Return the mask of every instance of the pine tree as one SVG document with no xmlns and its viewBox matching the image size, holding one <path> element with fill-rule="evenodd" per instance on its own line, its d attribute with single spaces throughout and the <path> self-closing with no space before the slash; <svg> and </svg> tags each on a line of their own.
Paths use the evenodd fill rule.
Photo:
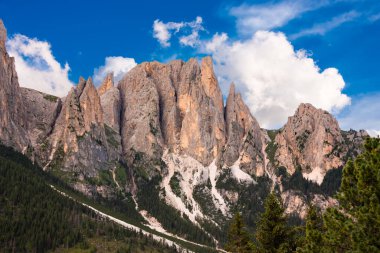
<svg viewBox="0 0 380 253">
<path fill-rule="evenodd" d="M 302 253 L 317 253 L 321 252 L 321 247 L 323 244 L 323 239 L 322 235 L 323 229 L 323 221 L 320 213 L 315 206 L 310 206 L 308 210 L 307 216 L 306 219 L 306 224 L 305 239 L 304 239 L 302 247 L 297 249 L 297 252 Z"/>
<path fill-rule="evenodd" d="M 327 244 L 326 251 L 331 252 L 380 252 L 380 181 L 380 139 L 376 138 L 368 138 L 365 144 L 365 151 L 353 161 L 349 161 L 343 169 L 343 175 L 341 187 L 338 193 L 339 207 L 329 209 L 324 216 L 325 225 L 327 229 L 326 234 L 324 238 Z"/>
<path fill-rule="evenodd" d="M 270 193 L 266 199 L 264 204 L 265 210 L 260 219 L 258 223 L 256 234 L 256 241 L 257 243 L 256 250 L 261 253 L 288 252 L 290 252 L 292 247 L 292 240 L 291 229 L 287 227 L 287 218 L 284 212 L 285 210 L 280 199 L 276 197 L 275 193 Z"/>
<path fill-rule="evenodd" d="M 252 246 L 249 236 L 248 232 L 246 231 L 244 223 L 240 214 L 241 213 L 236 213 L 236 214 L 232 223 L 229 229 L 228 237 L 228 241 L 225 247 L 227 251 L 237 253 L 247 253 L 252 252 Z"/>
</svg>

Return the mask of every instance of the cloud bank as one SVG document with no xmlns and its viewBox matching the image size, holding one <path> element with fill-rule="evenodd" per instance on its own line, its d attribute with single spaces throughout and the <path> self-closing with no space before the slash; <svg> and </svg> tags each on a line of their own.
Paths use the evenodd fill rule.
<svg viewBox="0 0 380 253">
<path fill-rule="evenodd" d="M 62 67 L 60 63 L 54 57 L 49 43 L 45 41 L 41 41 L 35 38 L 29 38 L 21 34 L 17 34 L 9 39 L 6 44 L 9 55 L 15 58 L 15 64 L 20 86 L 34 89 L 43 92 L 61 97 L 66 95 L 73 85 L 73 83 L 69 80 L 68 75 L 70 68 L 67 63 Z"/>
<path fill-rule="evenodd" d="M 113 72 L 114 74 L 114 79 L 115 83 L 116 83 L 121 80 L 126 73 L 130 70 L 137 65 L 137 64 L 133 58 L 127 58 L 120 56 L 111 56 L 105 58 L 105 64 L 94 70 L 93 79 L 94 79 L 94 83 L 97 85 L 101 84 L 103 80 L 108 73 Z"/>
<path fill-rule="evenodd" d="M 215 34 L 212 39 L 204 43 L 201 51 L 213 55 L 215 70 L 224 94 L 228 95 L 228 87 L 231 82 L 235 83 L 238 89 L 242 94 L 253 115 L 257 118 L 261 126 L 267 128 L 278 128 L 286 122 L 288 116 L 292 115 L 301 102 L 307 102 L 334 113 L 338 112 L 350 103 L 350 98 L 342 93 L 345 83 L 338 70 L 334 68 L 320 69 L 312 58 L 303 50 L 295 50 L 284 34 L 265 31 L 257 31 L 250 39 L 233 41 L 229 40 L 227 34 Z"/>
</svg>

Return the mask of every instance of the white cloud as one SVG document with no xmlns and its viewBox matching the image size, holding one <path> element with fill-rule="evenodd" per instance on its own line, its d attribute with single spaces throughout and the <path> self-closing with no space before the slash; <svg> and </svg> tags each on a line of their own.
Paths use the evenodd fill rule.
<svg viewBox="0 0 380 253">
<path fill-rule="evenodd" d="M 108 73 L 113 72 L 114 74 L 114 81 L 116 82 L 120 81 L 127 72 L 137 65 L 137 64 L 133 58 L 127 58 L 119 56 L 113 56 L 109 57 L 105 57 L 105 64 L 94 70 L 94 76 L 93 74 L 94 83 L 97 85 L 101 84 L 101 83 L 105 77 Z"/>
<path fill-rule="evenodd" d="M 39 40 L 35 38 L 29 38 L 26 36 L 17 34 L 7 41 L 7 49 L 9 54 L 15 58 L 15 65 L 20 85 L 23 87 L 31 88 L 36 90 L 61 97 L 67 95 L 67 93 L 74 84 L 69 80 L 68 75 L 70 68 L 67 62 L 63 68 L 55 58 L 51 50 L 51 46 L 48 42 Z"/>
<path fill-rule="evenodd" d="M 338 116 L 338 120 L 342 128 L 347 130 L 351 128 L 358 130 L 359 129 L 365 129 L 372 136 L 376 136 L 380 135 L 380 93 L 373 94 L 368 94 L 359 96 L 353 98 L 352 105 L 345 110 Z"/>
<path fill-rule="evenodd" d="M 158 19 L 154 21 L 153 26 L 153 37 L 157 39 L 163 48 L 164 47 L 168 47 L 170 46 L 170 42 L 169 41 L 172 35 L 172 32 L 177 32 L 184 26 L 184 22 L 179 23 L 173 22 L 164 23 Z"/>
<path fill-rule="evenodd" d="M 191 31 L 191 32 L 189 35 L 185 35 L 181 37 L 180 38 L 180 44 L 184 45 L 185 46 L 195 47 L 196 46 L 200 43 L 199 36 L 199 31 L 203 31 L 204 29 L 202 25 L 203 20 L 201 17 L 197 17 L 195 21 L 187 23 L 187 26 L 190 27 Z"/>
<path fill-rule="evenodd" d="M 172 35 L 181 32 L 183 35 L 179 39 L 179 43 L 185 46 L 196 47 L 199 43 L 199 32 L 204 30 L 202 24 L 203 20 L 202 17 L 196 17 L 195 21 L 187 22 L 171 22 L 165 23 L 159 20 L 155 20 L 153 24 L 153 37 L 158 40 L 158 41 L 162 47 L 168 47 L 171 45 L 170 42 Z"/>
<path fill-rule="evenodd" d="M 211 54 L 214 60 L 215 70 L 221 85 L 224 95 L 228 94 L 229 83 L 234 82 L 244 98 L 252 113 L 258 120 L 261 126 L 267 128 L 276 128 L 281 126 L 285 123 L 288 116 L 292 115 L 301 102 L 307 102 L 331 112 L 337 112 L 350 103 L 350 98 L 341 92 L 346 84 L 336 68 L 319 69 L 313 59 L 308 56 L 304 50 L 295 50 L 284 34 L 272 32 L 258 31 L 251 38 L 243 41 L 229 41 L 227 34 L 216 34 L 210 41 L 204 42 L 201 48 L 202 52 Z"/>
<path fill-rule="evenodd" d="M 343 24 L 354 20 L 356 18 L 360 16 L 359 12 L 353 11 L 349 11 L 351 12 L 344 13 L 340 15 L 335 17 L 329 21 L 317 24 L 316 24 L 310 28 L 301 31 L 297 33 L 290 36 L 291 39 L 296 39 L 300 37 L 311 35 L 323 35 L 330 31 L 331 30 L 338 27 Z"/>
<path fill-rule="evenodd" d="M 303 13 L 320 7 L 326 5 L 329 1 L 317 1 L 295 0 L 294 1 L 289 0 L 285 1 L 281 1 L 276 3 L 269 3 L 254 5 L 250 5 L 244 4 L 230 9 L 229 14 L 237 18 L 236 22 L 238 33 L 251 36 L 255 32 L 259 30 L 269 30 L 281 27 L 289 22 L 289 21 L 298 17 Z"/>
</svg>

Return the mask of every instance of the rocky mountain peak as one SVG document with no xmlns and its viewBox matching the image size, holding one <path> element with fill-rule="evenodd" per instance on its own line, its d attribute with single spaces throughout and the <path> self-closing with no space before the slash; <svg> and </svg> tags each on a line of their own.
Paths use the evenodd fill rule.
<svg viewBox="0 0 380 253">
<path fill-rule="evenodd" d="M 77 85 L 76 92 L 77 96 L 80 97 L 83 91 L 86 84 L 86 79 L 85 79 L 81 76 L 80 75 L 79 81 Z"/>
<path fill-rule="evenodd" d="M 107 92 L 107 91 L 113 87 L 114 87 L 114 76 L 113 72 L 111 72 L 107 74 L 103 81 L 101 85 L 98 89 L 98 93 L 100 97 L 101 96 Z"/>
<path fill-rule="evenodd" d="M 5 49 L 5 45 L 7 37 L 7 31 L 4 25 L 2 20 L 0 18 L 0 48 L 4 50 Z"/>
<path fill-rule="evenodd" d="M 202 58 L 201 65 L 201 78 L 203 86 L 207 96 L 213 99 L 213 101 L 215 105 L 219 110 L 223 110 L 223 100 L 221 99 L 222 95 L 221 91 L 218 84 L 213 68 L 212 58 L 209 56 Z"/>
<path fill-rule="evenodd" d="M 119 134 L 120 128 L 120 123 L 121 103 L 120 92 L 118 88 L 113 86 L 114 85 L 113 80 L 113 73 L 109 73 L 105 78 L 102 84 L 98 89 L 98 93 L 100 97 L 101 101 L 101 105 L 103 110 L 103 116 L 105 125 L 106 124 Z"/>
<path fill-rule="evenodd" d="M 231 166 L 239 159 L 239 163 L 243 170 L 252 175 L 259 176 L 264 175 L 265 165 L 265 161 L 263 153 L 263 147 L 265 143 L 265 138 L 256 119 L 251 114 L 249 109 L 244 102 L 240 94 L 235 92 L 235 86 L 232 82 L 229 92 L 225 112 L 227 135 L 227 141 L 224 156 L 224 160 L 227 166 Z"/>
<path fill-rule="evenodd" d="M 280 165 L 286 167 L 289 173 L 294 173 L 297 168 L 301 168 L 305 176 L 314 181 L 321 183 L 326 172 L 331 169 L 339 167 L 343 165 L 343 158 L 346 151 L 341 148 L 344 140 L 341 133 L 337 120 L 329 113 L 321 109 L 316 108 L 310 104 L 301 104 L 297 109 L 295 115 L 289 118 L 287 123 L 276 137 L 276 142 L 278 146 L 276 153 L 276 157 Z"/>
<path fill-rule="evenodd" d="M 80 105 L 81 110 L 83 114 L 84 122 L 86 131 L 90 131 L 93 124 L 98 125 L 103 125 L 103 113 L 99 95 L 92 81 L 91 77 L 85 82 L 83 90 L 79 97 Z M 80 82 L 78 86 L 82 83 Z"/>
</svg>

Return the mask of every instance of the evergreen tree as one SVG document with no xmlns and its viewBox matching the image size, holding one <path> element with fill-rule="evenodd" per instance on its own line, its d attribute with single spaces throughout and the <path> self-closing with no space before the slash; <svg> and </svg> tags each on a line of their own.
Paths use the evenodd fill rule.
<svg viewBox="0 0 380 253">
<path fill-rule="evenodd" d="M 256 248 L 257 252 L 263 253 L 286 252 L 291 252 L 293 243 L 292 233 L 292 229 L 287 226 L 287 218 L 284 212 L 285 210 L 279 198 L 273 193 L 268 195 L 265 201 L 265 210 L 260 219 L 258 223 L 256 234 L 256 241 L 257 243 Z"/>
<path fill-rule="evenodd" d="M 307 216 L 306 219 L 306 224 L 305 239 L 304 239 L 302 247 L 297 249 L 297 252 L 302 253 L 317 253 L 321 252 L 322 241 L 323 221 L 320 213 L 315 206 L 310 206 L 308 210 Z"/>
<path fill-rule="evenodd" d="M 247 253 L 252 252 L 251 242 L 248 234 L 246 230 L 245 231 L 245 226 L 241 216 L 240 213 L 236 213 L 236 214 L 232 223 L 229 229 L 228 238 L 228 242 L 225 247 L 227 251 L 237 253 Z"/>
<path fill-rule="evenodd" d="M 279 252 L 283 253 L 295 251 L 297 247 L 299 232 L 297 227 L 291 227 L 287 225 L 287 217 L 285 214 L 285 209 L 283 206 L 281 199 L 277 197 L 274 193 L 270 193 L 266 199 L 264 204 L 265 210 L 261 216 L 257 224 L 257 228 L 255 236 L 257 245 L 256 246 L 256 251 L 262 253 L 270 253 Z"/>
<path fill-rule="evenodd" d="M 380 138 L 368 138 L 365 144 L 365 151 L 353 161 L 349 161 L 343 169 L 343 175 L 341 187 L 338 193 L 339 207 L 329 209 L 324 216 L 324 220 L 327 230 L 324 238 L 327 244 L 325 248 L 326 252 L 380 252 L 380 206 L 379 202 L 380 198 Z"/>
</svg>

